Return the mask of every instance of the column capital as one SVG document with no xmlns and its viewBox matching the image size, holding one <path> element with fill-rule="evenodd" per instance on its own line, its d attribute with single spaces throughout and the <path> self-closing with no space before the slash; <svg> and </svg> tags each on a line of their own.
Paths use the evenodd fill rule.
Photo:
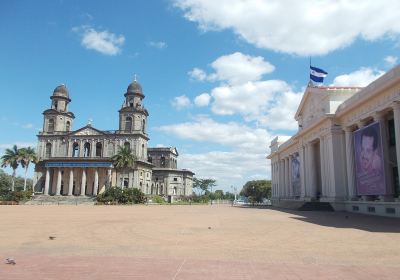
<svg viewBox="0 0 400 280">
<path fill-rule="evenodd" d="M 349 133 L 353 132 L 353 127 L 351 126 L 347 126 L 342 129 L 347 133 Z"/>
<path fill-rule="evenodd" d="M 391 105 L 392 109 L 395 110 L 399 111 L 400 109 L 400 102 L 398 101 L 394 101 Z"/>
<path fill-rule="evenodd" d="M 374 121 L 377 121 L 384 120 L 385 114 L 385 112 L 382 112 L 376 111 L 373 116 Z"/>
</svg>

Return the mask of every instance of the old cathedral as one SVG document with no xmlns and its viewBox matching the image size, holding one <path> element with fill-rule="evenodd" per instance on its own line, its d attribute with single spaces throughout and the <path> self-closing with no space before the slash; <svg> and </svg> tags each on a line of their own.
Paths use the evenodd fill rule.
<svg viewBox="0 0 400 280">
<path fill-rule="evenodd" d="M 175 147 L 166 147 L 148 148 L 147 119 L 149 115 L 143 104 L 144 96 L 141 85 L 135 80 L 128 87 L 124 95 L 125 99 L 122 107 L 119 111 L 119 129 L 103 131 L 92 126 L 90 122 L 85 126 L 73 131 L 73 122 L 76 116 L 69 111 L 70 97 L 69 92 L 65 85 L 56 86 L 51 97 L 51 107 L 43 112 L 44 117 L 43 129 L 38 136 L 37 154 L 39 161 L 36 165 L 34 180 L 35 192 L 39 192 L 45 195 L 66 196 L 94 196 L 113 186 L 124 188 L 138 188 L 146 194 L 166 196 L 186 196 L 192 194 L 193 172 L 185 169 L 177 169 L 177 163 L 178 153 Z M 134 167 L 122 169 L 116 169 L 113 164 L 112 157 L 117 154 L 119 148 L 124 146 L 128 148 L 136 158 Z"/>
</svg>

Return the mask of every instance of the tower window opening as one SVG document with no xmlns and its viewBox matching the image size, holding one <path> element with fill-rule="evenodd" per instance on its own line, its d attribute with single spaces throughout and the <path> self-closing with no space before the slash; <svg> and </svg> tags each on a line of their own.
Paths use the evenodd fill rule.
<svg viewBox="0 0 400 280">
<path fill-rule="evenodd" d="M 70 123 L 68 120 L 66 123 L 66 130 L 67 132 L 70 131 Z"/>
<path fill-rule="evenodd" d="M 101 157 L 102 155 L 102 143 L 98 142 L 96 145 L 96 157 Z"/>
<path fill-rule="evenodd" d="M 48 132 L 54 132 L 54 119 L 49 119 L 48 122 Z"/>
<path fill-rule="evenodd" d="M 50 158 L 51 156 L 52 145 L 51 143 L 47 143 L 46 146 L 45 150 L 45 154 L 46 158 Z"/>
<path fill-rule="evenodd" d="M 91 149 L 90 143 L 85 143 L 84 148 L 84 157 L 90 157 L 90 153 Z"/>
<path fill-rule="evenodd" d="M 130 132 L 132 129 L 132 118 L 130 117 L 126 117 L 125 126 L 125 131 Z"/>
<path fill-rule="evenodd" d="M 163 156 L 161 156 L 161 166 L 165 167 L 165 157 Z"/>
<path fill-rule="evenodd" d="M 128 150 L 132 150 L 130 148 L 130 143 L 129 142 L 125 142 L 124 145 L 124 147 L 128 149 Z"/>
<path fill-rule="evenodd" d="M 79 157 L 79 144 L 75 142 L 73 145 L 73 148 L 72 157 Z"/>
<path fill-rule="evenodd" d="M 56 100 L 54 103 L 54 109 L 57 110 L 58 108 L 58 103 Z"/>
</svg>

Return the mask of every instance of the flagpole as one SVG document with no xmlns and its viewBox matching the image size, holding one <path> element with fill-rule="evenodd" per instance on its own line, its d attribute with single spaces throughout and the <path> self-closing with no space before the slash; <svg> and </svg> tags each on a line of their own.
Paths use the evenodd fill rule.
<svg viewBox="0 0 400 280">
<path fill-rule="evenodd" d="M 311 69 L 311 56 L 309 56 L 309 73 Z M 312 83 L 311 82 L 310 73 L 309 76 L 309 81 L 308 85 L 309 87 Z"/>
</svg>

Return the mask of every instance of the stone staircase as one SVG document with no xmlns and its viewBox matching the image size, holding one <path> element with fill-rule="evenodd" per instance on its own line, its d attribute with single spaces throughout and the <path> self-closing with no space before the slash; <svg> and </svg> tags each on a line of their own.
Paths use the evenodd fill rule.
<svg viewBox="0 0 400 280">
<path fill-rule="evenodd" d="M 334 212 L 334 209 L 330 203 L 328 202 L 310 201 L 312 202 L 305 202 L 302 206 L 297 209 L 300 211 L 321 211 Z"/>
<path fill-rule="evenodd" d="M 32 199 L 24 203 L 26 205 L 94 205 L 96 199 L 95 197 L 85 196 L 51 196 L 39 195 L 35 195 Z"/>
</svg>

